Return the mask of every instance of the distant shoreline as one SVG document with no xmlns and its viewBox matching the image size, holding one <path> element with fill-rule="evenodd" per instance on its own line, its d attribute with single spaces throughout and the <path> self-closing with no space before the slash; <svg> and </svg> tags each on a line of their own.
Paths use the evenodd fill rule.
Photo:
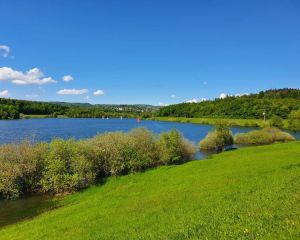
<svg viewBox="0 0 300 240">
<path fill-rule="evenodd" d="M 149 120 L 160 121 L 171 122 L 188 123 L 199 124 L 210 125 L 214 125 L 219 121 L 223 121 L 229 125 L 229 126 L 244 127 L 259 127 L 261 128 L 266 127 L 270 125 L 268 120 L 266 121 L 265 121 L 261 119 L 241 119 L 219 118 L 196 118 L 174 117 L 151 117 L 149 118 L 142 118 L 142 120 Z M 48 115 L 36 114 L 38 115 L 31 114 L 29 115 L 24 115 L 18 120 L 27 119 L 32 119 L 53 118 L 72 118 L 74 117 L 69 117 L 65 115 L 58 115 L 55 117 Z M 283 129 L 290 130 L 288 127 L 288 123 L 287 120 L 282 120 L 284 121 L 284 125 Z M 92 119 L 94 117 L 82 117 L 85 118 L 90 118 Z M 113 118 L 119 118 L 117 117 L 110 117 Z M 123 117 L 124 119 L 127 117 Z M 102 118 L 97 118 L 100 119 Z"/>
<path fill-rule="evenodd" d="M 261 127 L 261 128 L 269 126 L 269 122 L 261 119 L 239 119 L 219 118 L 195 118 L 175 117 L 154 117 L 149 119 L 159 121 L 175 122 L 188 123 L 201 124 L 210 125 L 214 125 L 219 121 L 223 121 L 229 125 L 229 126 L 248 127 Z M 285 125 L 284 129 L 288 129 L 287 126 L 287 121 L 285 121 Z"/>
</svg>

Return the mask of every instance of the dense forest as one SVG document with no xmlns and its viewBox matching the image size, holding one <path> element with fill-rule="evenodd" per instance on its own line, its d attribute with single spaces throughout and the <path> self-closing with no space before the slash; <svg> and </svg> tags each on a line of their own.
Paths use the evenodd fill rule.
<svg viewBox="0 0 300 240">
<path fill-rule="evenodd" d="M 21 100 L 0 98 L 0 119 L 17 119 L 27 115 L 45 115 L 51 117 L 56 117 L 62 115 L 69 117 L 83 118 L 84 117 L 94 118 L 105 117 L 132 117 L 141 116 L 149 113 L 157 109 L 155 106 L 138 104 L 136 105 L 94 105 L 86 103 L 75 103 L 53 102 L 42 102 Z"/>
<path fill-rule="evenodd" d="M 164 107 L 159 109 L 157 113 L 158 116 L 187 117 L 191 117 L 228 118 L 253 119 L 262 119 L 264 112 L 267 118 L 275 116 L 285 119 L 288 118 L 291 112 L 300 109 L 300 89 L 280 89 L 278 90 L 273 90 L 263 91 L 257 94 L 253 94 L 236 97 L 234 96 L 229 96 L 225 98 L 206 101 L 195 103 L 183 103 Z"/>
</svg>

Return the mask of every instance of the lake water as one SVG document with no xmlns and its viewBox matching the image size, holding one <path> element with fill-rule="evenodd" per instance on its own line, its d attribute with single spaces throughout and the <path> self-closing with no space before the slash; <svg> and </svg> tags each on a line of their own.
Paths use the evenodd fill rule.
<svg viewBox="0 0 300 240">
<path fill-rule="evenodd" d="M 9 120 L 0 120 L 0 144 L 19 142 L 25 139 L 33 139 L 37 141 L 50 141 L 54 138 L 62 138 L 66 139 L 70 138 L 81 139 L 93 137 L 98 133 L 117 131 L 129 131 L 134 128 L 140 127 L 144 127 L 155 133 L 159 133 L 173 129 L 176 129 L 182 133 L 184 137 L 198 145 L 200 140 L 204 138 L 208 132 L 212 129 L 213 126 L 188 123 L 165 122 L 145 120 L 138 123 L 135 119 L 95 119 L 82 119 L 68 118 L 62 119 L 56 118 L 46 118 L 44 119 Z M 230 128 L 234 134 L 247 132 L 256 128 L 235 127 Z M 199 152 L 196 159 L 200 159 L 204 157 L 203 153 Z M 300 139 L 300 133 L 294 134 L 293 135 Z"/>
</svg>

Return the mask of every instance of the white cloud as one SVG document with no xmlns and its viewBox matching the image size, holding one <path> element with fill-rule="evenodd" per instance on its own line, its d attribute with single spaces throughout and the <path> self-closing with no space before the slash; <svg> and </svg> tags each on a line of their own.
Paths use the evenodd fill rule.
<svg viewBox="0 0 300 240">
<path fill-rule="evenodd" d="M 221 93 L 219 97 L 221 99 L 223 99 L 227 97 L 227 94 L 223 93 Z"/>
<path fill-rule="evenodd" d="M 93 94 L 93 95 L 98 96 L 104 95 L 104 91 L 99 89 L 100 90 L 95 91 Z"/>
<path fill-rule="evenodd" d="M 0 97 L 4 98 L 9 96 L 9 91 L 7 90 L 2 90 L 4 91 L 0 91 Z"/>
<path fill-rule="evenodd" d="M 79 95 L 83 94 L 88 93 L 88 90 L 86 89 L 63 89 L 58 91 L 57 90 L 57 94 L 62 95 Z"/>
<path fill-rule="evenodd" d="M 201 98 L 200 102 L 201 101 L 202 102 L 203 101 L 207 101 L 207 99 L 205 98 Z"/>
<path fill-rule="evenodd" d="M 184 103 L 197 103 L 199 101 L 195 98 L 194 98 L 190 100 L 188 100 Z"/>
<path fill-rule="evenodd" d="M 174 98 L 177 96 L 174 94 L 173 94 L 169 97 Z"/>
<path fill-rule="evenodd" d="M 0 53 L 4 58 L 8 57 L 8 56 L 10 52 L 10 48 L 8 46 L 4 45 L 0 45 Z"/>
<path fill-rule="evenodd" d="M 234 95 L 236 96 L 234 97 L 238 97 L 245 96 L 249 95 L 249 93 L 238 93 Z"/>
<path fill-rule="evenodd" d="M 30 69 L 25 74 L 21 71 L 17 71 L 12 69 L 13 68 L 5 67 L 1 67 L 0 70 L 0 81 L 7 81 L 20 85 L 27 85 L 32 84 L 41 85 L 51 83 L 55 83 L 57 82 L 50 77 L 44 77 L 44 73 L 37 68 Z"/>
<path fill-rule="evenodd" d="M 168 106 L 170 105 L 165 103 L 159 102 L 158 105 L 161 106 Z"/>
<path fill-rule="evenodd" d="M 90 96 L 85 96 L 84 98 L 85 100 L 89 100 L 90 98 Z"/>
<path fill-rule="evenodd" d="M 75 79 L 70 75 L 66 75 L 62 77 L 62 80 L 65 82 L 69 82 Z"/>
<path fill-rule="evenodd" d="M 35 98 L 39 97 L 39 95 L 37 94 L 32 93 L 34 94 L 30 94 L 24 95 L 28 98 Z"/>
</svg>

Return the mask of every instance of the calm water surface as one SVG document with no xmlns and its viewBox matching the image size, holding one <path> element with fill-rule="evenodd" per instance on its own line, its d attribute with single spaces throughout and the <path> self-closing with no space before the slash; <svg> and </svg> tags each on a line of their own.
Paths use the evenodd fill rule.
<svg viewBox="0 0 300 240">
<path fill-rule="evenodd" d="M 114 131 L 129 131 L 134 128 L 140 127 L 144 127 L 156 133 L 159 133 L 173 129 L 177 129 L 182 133 L 184 137 L 196 144 L 205 137 L 208 132 L 212 129 L 213 126 L 188 123 L 165 122 L 145 120 L 139 123 L 134 119 L 94 119 L 74 119 L 76 118 L 56 119 L 47 118 L 43 119 L 11 120 L 0 120 L 0 144 L 19 142 L 25 139 L 33 139 L 37 141 L 50 141 L 54 138 L 62 138 L 66 139 L 70 138 L 81 139 L 92 137 L 99 133 Z M 247 132 L 256 128 L 242 127 L 231 127 L 233 134 Z M 200 159 L 204 157 L 203 153 L 199 152 L 196 159 Z M 294 134 L 293 135 L 300 139 L 300 133 Z"/>
</svg>

